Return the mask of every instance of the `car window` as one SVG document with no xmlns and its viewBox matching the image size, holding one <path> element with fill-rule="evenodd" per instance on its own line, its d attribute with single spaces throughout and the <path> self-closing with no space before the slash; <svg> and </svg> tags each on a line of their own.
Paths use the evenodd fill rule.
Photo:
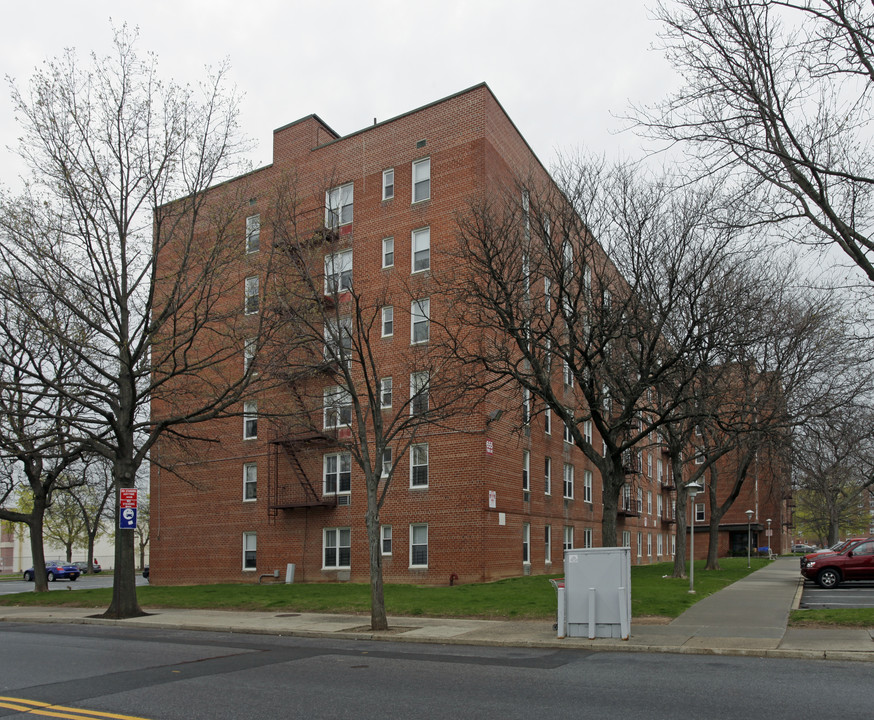
<svg viewBox="0 0 874 720">
<path fill-rule="evenodd" d="M 853 549 L 853 556 L 865 556 L 874 555 L 874 542 L 867 542 L 860 544 Z"/>
</svg>

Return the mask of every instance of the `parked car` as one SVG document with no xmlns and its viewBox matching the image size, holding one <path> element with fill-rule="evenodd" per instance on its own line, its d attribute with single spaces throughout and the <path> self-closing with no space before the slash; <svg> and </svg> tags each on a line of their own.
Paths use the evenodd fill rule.
<svg viewBox="0 0 874 720">
<path fill-rule="evenodd" d="M 57 561 L 46 561 L 45 568 L 48 582 L 52 582 L 57 579 L 69 579 L 71 582 L 77 580 L 81 573 L 79 567 L 75 564 L 68 564 Z M 24 581 L 33 581 L 35 576 L 34 568 L 32 567 L 24 571 Z"/>
<path fill-rule="evenodd" d="M 814 556 L 806 561 L 801 570 L 803 576 L 808 579 L 815 580 L 822 588 L 833 588 L 838 586 L 841 582 L 855 580 L 874 580 L 874 537 L 869 537 L 863 541 L 849 546 L 839 553 L 830 553 Z"/>
<path fill-rule="evenodd" d="M 147 565 L 143 568 L 142 577 L 148 580 L 149 578 L 149 566 Z"/>
<path fill-rule="evenodd" d="M 91 569 L 89 570 L 87 561 L 78 561 L 75 563 L 80 570 L 82 574 L 86 574 L 89 572 L 96 573 L 100 573 L 102 569 L 96 559 L 94 559 L 92 565 Z"/>
<path fill-rule="evenodd" d="M 864 537 L 858 537 L 856 538 L 852 538 L 836 543 L 830 547 L 814 551 L 803 556 L 800 561 L 802 569 L 803 568 L 807 560 L 816 556 L 831 553 L 839 553 L 853 545 L 854 545 L 867 539 Z"/>
<path fill-rule="evenodd" d="M 816 546 L 805 544 L 796 544 L 792 546 L 792 552 L 806 554 L 811 553 L 817 550 Z"/>
</svg>

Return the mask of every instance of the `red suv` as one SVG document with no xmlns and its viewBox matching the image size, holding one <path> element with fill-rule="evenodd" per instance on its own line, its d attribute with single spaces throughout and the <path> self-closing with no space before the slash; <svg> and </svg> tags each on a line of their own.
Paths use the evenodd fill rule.
<svg viewBox="0 0 874 720">
<path fill-rule="evenodd" d="M 818 555 L 806 558 L 801 570 L 803 577 L 816 581 L 822 588 L 832 588 L 844 581 L 853 580 L 874 580 L 874 537 L 869 537 L 863 541 L 848 547 L 838 553 Z"/>
</svg>

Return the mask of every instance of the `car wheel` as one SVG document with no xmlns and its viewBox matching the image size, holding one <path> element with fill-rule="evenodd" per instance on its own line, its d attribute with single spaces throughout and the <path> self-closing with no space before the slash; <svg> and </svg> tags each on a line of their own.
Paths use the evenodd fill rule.
<svg viewBox="0 0 874 720">
<path fill-rule="evenodd" d="M 829 589 L 838 586 L 841 581 L 840 573 L 836 570 L 832 568 L 825 568 L 818 573 L 817 578 L 817 583 L 821 588 Z"/>
<path fill-rule="evenodd" d="M 78 576 L 73 575 L 71 576 L 70 577 L 70 581 L 72 582 L 76 581 Z"/>
<path fill-rule="evenodd" d="M 24 580 L 27 581 L 33 581 L 34 577 L 32 573 L 28 572 L 24 572 Z"/>
<path fill-rule="evenodd" d="M 47 578 L 48 582 L 52 582 L 55 580 L 55 576 L 53 572 L 50 572 L 47 574 Z"/>
</svg>

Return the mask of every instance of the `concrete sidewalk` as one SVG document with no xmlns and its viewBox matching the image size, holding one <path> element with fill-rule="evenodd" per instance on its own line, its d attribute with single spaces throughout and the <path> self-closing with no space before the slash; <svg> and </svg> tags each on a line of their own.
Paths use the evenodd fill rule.
<svg viewBox="0 0 874 720">
<path fill-rule="evenodd" d="M 23 623 L 77 623 L 211 631 L 345 639 L 388 640 L 406 642 L 577 649 L 601 651 L 655 652 L 865 661 L 874 662 L 874 629 L 786 629 L 789 610 L 797 606 L 801 585 L 797 558 L 782 558 L 717 593 L 701 600 L 669 624 L 650 624 L 632 621 L 631 636 L 627 641 L 609 639 L 557 638 L 551 621 L 495 620 L 389 617 L 390 631 L 371 632 L 367 616 L 322 614 L 197 610 L 153 610 L 148 616 L 125 620 L 111 620 L 95 617 L 94 609 L 0 607 L 0 621 Z"/>
</svg>

